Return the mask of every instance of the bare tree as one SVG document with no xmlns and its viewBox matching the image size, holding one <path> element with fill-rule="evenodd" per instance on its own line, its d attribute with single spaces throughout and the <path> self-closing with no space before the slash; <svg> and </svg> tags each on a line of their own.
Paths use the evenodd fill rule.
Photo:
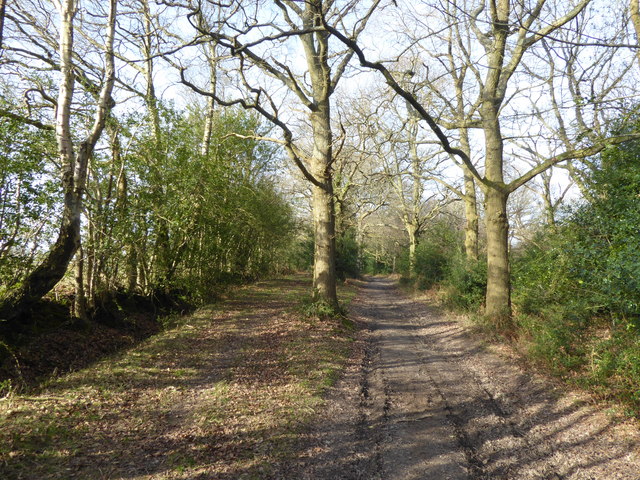
<svg viewBox="0 0 640 480">
<path fill-rule="evenodd" d="M 589 4 L 591 0 L 583 0 L 558 12 L 551 3 L 543 0 L 513 4 L 507 0 L 474 2 L 472 7 L 468 2 L 447 2 L 455 6 L 456 15 L 448 18 L 450 23 L 462 22 L 473 39 L 473 52 L 481 52 L 481 57 L 474 65 L 475 93 L 478 99 L 478 127 L 484 135 L 484 172 L 479 172 L 463 148 L 452 146 L 450 138 L 444 131 L 437 117 L 422 104 L 383 63 L 369 61 L 357 42 L 342 34 L 330 25 L 324 27 L 355 51 L 362 65 L 380 72 L 393 90 L 408 101 L 432 130 L 446 152 L 458 156 L 480 184 L 485 196 L 488 274 L 485 313 L 496 321 L 508 321 L 510 313 L 509 230 L 507 203 L 510 194 L 540 173 L 559 163 L 595 155 L 608 145 L 635 139 L 638 135 L 630 135 L 593 139 L 587 144 L 576 144 L 570 149 L 549 155 L 545 160 L 515 179 L 509 180 L 505 175 L 505 136 L 502 132 L 506 107 L 522 86 L 516 81 L 523 70 L 525 56 L 544 39 L 562 29 L 574 19 L 578 18 Z M 440 8 L 436 4 L 425 6 L 434 10 Z"/>
<path fill-rule="evenodd" d="M 441 126 L 453 132 L 459 143 L 459 147 L 471 160 L 473 153 L 471 147 L 471 130 L 479 127 L 478 112 L 480 97 L 473 97 L 473 89 L 469 88 L 478 72 L 475 60 L 472 56 L 473 48 L 472 38 L 468 33 L 465 22 L 451 21 L 456 15 L 458 7 L 455 1 L 442 4 L 442 21 L 450 22 L 450 28 L 431 33 L 442 46 L 442 50 L 435 50 L 419 41 L 424 34 L 424 28 L 417 27 L 417 31 L 407 31 L 413 57 L 411 64 L 411 81 L 407 87 L 420 101 L 423 105 L 431 105 L 431 109 L 439 109 L 438 121 Z M 474 261 L 478 259 L 479 249 L 479 221 L 476 182 L 472 173 L 463 161 L 452 155 L 451 160 L 461 168 L 462 185 L 458 186 L 437 176 L 430 177 L 442 184 L 463 201 L 465 218 L 465 251 L 467 259 Z M 434 64 L 442 67 L 442 74 L 433 78 L 429 78 L 429 71 L 433 69 Z M 430 20 L 426 18 L 425 22 L 427 29 Z M 422 21 L 417 21 L 418 26 L 422 25 Z"/>
<path fill-rule="evenodd" d="M 442 162 L 439 146 L 431 140 L 423 138 L 420 133 L 419 118 L 413 109 L 400 105 L 391 98 L 386 98 L 379 109 L 393 115 L 381 115 L 375 120 L 369 119 L 370 127 L 377 141 L 377 155 L 381 170 L 380 175 L 389 184 L 391 193 L 388 198 L 389 207 L 395 211 L 406 234 L 409 249 L 409 276 L 415 276 L 416 252 L 421 236 L 428 230 L 429 222 L 435 218 L 450 201 L 449 189 L 461 193 L 443 179 L 443 175 L 440 169 Z M 448 188 L 444 193 L 437 188 L 442 183 Z"/>
<path fill-rule="evenodd" d="M 255 110 L 279 128 L 282 137 L 270 139 L 283 146 L 290 158 L 312 185 L 313 218 L 315 245 L 313 284 L 315 296 L 337 307 L 335 263 L 335 210 L 333 186 L 334 148 L 335 139 L 332 127 L 332 96 L 345 72 L 353 54 L 350 50 L 336 50 L 331 41 L 332 35 L 323 28 L 323 24 L 331 24 L 337 29 L 349 24 L 353 26 L 345 33 L 351 38 L 357 38 L 364 28 L 377 3 L 362 12 L 359 2 L 342 3 L 331 0 L 314 0 L 301 3 L 290 0 L 275 1 L 273 9 L 260 9 L 258 4 L 230 1 L 224 21 L 203 12 L 199 4 L 194 6 L 190 16 L 192 24 L 202 38 L 215 43 L 218 48 L 225 49 L 235 62 L 233 73 L 238 83 L 242 85 L 241 97 L 230 95 L 224 97 L 214 90 L 202 88 L 187 78 L 186 68 L 181 69 L 183 82 L 199 93 L 212 98 L 220 105 L 238 105 Z M 288 92 L 288 100 L 298 103 L 294 108 L 306 112 L 301 120 L 309 123 L 313 140 L 310 150 L 305 148 L 306 144 L 294 134 L 294 120 L 289 109 L 283 108 L 282 87 Z M 206 17 L 208 28 L 203 28 L 202 16 Z"/>
</svg>

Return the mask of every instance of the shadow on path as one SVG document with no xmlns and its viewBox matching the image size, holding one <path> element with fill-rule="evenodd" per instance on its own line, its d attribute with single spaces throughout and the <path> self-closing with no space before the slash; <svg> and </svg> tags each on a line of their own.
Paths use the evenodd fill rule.
<svg viewBox="0 0 640 480">
<path fill-rule="evenodd" d="M 640 479 L 640 442 L 637 428 L 630 424 L 621 424 L 578 394 L 558 392 L 548 380 L 524 371 L 504 358 L 490 352 L 457 323 L 449 321 L 440 311 L 400 295 L 390 279 L 370 278 L 363 286 L 361 294 L 353 303 L 352 316 L 366 326 L 367 341 L 359 371 L 349 373 L 331 400 L 330 416 L 316 430 L 315 451 L 302 461 L 298 476 L 307 479 L 384 479 L 392 480 L 447 479 L 591 479 L 595 480 Z"/>
</svg>

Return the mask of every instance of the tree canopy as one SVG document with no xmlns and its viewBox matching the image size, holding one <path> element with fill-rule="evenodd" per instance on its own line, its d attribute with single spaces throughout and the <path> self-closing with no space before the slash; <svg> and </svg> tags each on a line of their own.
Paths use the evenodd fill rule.
<svg viewBox="0 0 640 480">
<path fill-rule="evenodd" d="M 107 3 L 88 0 L 27 0 L 7 5 L 2 13 L 0 135 L 3 180 L 0 241 L 1 317 L 14 321 L 61 281 L 74 291 L 77 314 L 82 318 L 104 292 L 120 289 L 146 294 L 184 291 L 196 298 L 205 298 L 211 285 L 312 264 L 315 299 L 337 308 L 336 281 L 365 269 L 393 271 L 406 263 L 409 277 L 423 277 L 430 267 L 441 280 L 447 268 L 434 268 L 444 244 L 434 239 L 443 224 L 464 233 L 448 235 L 447 256 L 460 256 L 460 272 L 485 272 L 483 312 L 496 323 L 511 323 L 511 251 L 557 217 L 564 201 L 582 195 L 591 202 L 584 218 L 625 218 L 623 200 L 613 195 L 615 172 L 611 158 L 635 158 L 638 60 L 637 1 L 615 3 L 624 15 L 606 16 L 610 5 L 599 0 L 498 2 L 456 0 L 408 2 L 317 0 L 293 2 L 111 0 Z M 634 218 L 616 223 L 619 232 L 602 238 L 614 266 L 602 267 L 606 279 L 630 286 L 619 294 L 632 303 L 635 263 L 624 261 L 634 250 L 625 239 L 633 232 Z"/>
</svg>

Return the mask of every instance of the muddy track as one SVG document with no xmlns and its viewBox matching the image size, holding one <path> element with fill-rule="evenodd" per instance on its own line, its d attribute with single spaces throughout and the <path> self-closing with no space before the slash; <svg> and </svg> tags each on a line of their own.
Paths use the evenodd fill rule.
<svg viewBox="0 0 640 480">
<path fill-rule="evenodd" d="M 366 327 L 359 354 L 343 380 L 334 390 L 327 410 L 309 437 L 310 446 L 304 458 L 288 473 L 287 478 L 329 479 L 441 480 L 450 479 L 541 479 L 640 480 L 640 436 L 636 424 L 622 422 L 581 394 L 561 390 L 544 377 L 524 371 L 507 357 L 493 353 L 458 324 L 449 320 L 439 311 L 400 295 L 388 279 L 370 279 L 352 310 L 353 316 Z"/>
</svg>

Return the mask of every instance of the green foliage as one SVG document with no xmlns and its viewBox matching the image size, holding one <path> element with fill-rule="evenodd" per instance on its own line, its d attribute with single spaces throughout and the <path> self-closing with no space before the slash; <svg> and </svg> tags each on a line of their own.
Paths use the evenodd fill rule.
<svg viewBox="0 0 640 480">
<path fill-rule="evenodd" d="M 428 239 L 417 246 L 415 253 L 416 286 L 420 289 L 426 290 L 443 280 L 448 266 L 449 259 L 447 255 L 447 248 L 438 242 Z"/>
<path fill-rule="evenodd" d="M 354 232 L 348 231 L 336 237 L 336 274 L 338 278 L 344 281 L 348 278 L 356 278 L 360 275 L 361 263 L 360 253 L 361 249 L 355 238 Z M 297 238 L 292 242 L 287 254 L 287 264 L 290 269 L 294 271 L 309 271 L 313 268 L 314 256 L 314 241 L 312 228 L 308 227 L 301 230 Z"/>
<path fill-rule="evenodd" d="M 637 201 L 640 194 L 639 143 L 634 142 L 606 150 L 588 176 L 587 200 L 573 209 L 557 227 L 541 232 L 531 243 L 520 248 L 516 253 L 513 264 L 514 305 L 517 313 L 516 322 L 532 356 L 546 365 L 556 373 L 564 375 L 579 373 L 580 381 L 608 396 L 615 392 L 616 396 L 629 402 L 636 411 L 640 411 L 638 375 L 640 371 L 640 338 L 638 327 L 640 316 L 640 214 Z"/>
<path fill-rule="evenodd" d="M 577 369 L 585 364 L 585 356 L 584 343 L 587 333 L 587 324 L 584 317 L 560 306 L 550 307 L 544 316 L 524 315 L 517 316 L 515 321 L 520 335 L 527 339 L 528 345 L 527 350 L 532 359 L 547 366 L 553 372 L 560 375 L 564 374 L 573 369 Z"/>
<path fill-rule="evenodd" d="M 442 220 L 432 223 L 426 232 L 421 236 L 415 252 L 414 278 L 410 278 L 409 271 L 409 252 L 405 251 L 399 261 L 399 268 L 403 275 L 405 284 L 411 284 L 419 289 L 429 289 L 437 284 L 462 289 L 456 294 L 467 295 L 467 287 L 464 283 L 463 272 L 461 268 L 467 268 L 463 263 L 463 246 L 460 232 L 448 223 Z"/>
<path fill-rule="evenodd" d="M 382 274 L 387 275 L 393 273 L 393 263 L 389 259 L 379 256 L 377 256 L 372 253 L 364 250 L 361 255 L 361 273 L 371 275 L 375 275 Z"/>
<path fill-rule="evenodd" d="M 344 280 L 347 278 L 357 278 L 360 274 L 360 247 L 355 238 L 355 232 L 350 230 L 338 236 L 336 243 L 336 274 L 339 279 Z"/>
<path fill-rule="evenodd" d="M 55 141 L 52 133 L 24 125 L 15 120 L 0 117 L 0 283 L 5 289 L 20 281 L 32 266 L 37 255 L 50 239 L 56 225 L 58 190 L 57 173 L 52 161 L 55 150 Z"/>
<path fill-rule="evenodd" d="M 596 388 L 607 396 L 614 392 L 625 401 L 632 406 L 632 413 L 640 415 L 640 336 L 633 334 L 624 329 L 617 329 L 609 338 L 601 339 L 593 344 L 588 356 L 590 375 L 584 379 L 583 383 Z"/>
<path fill-rule="evenodd" d="M 477 312 L 485 300 L 487 280 L 487 266 L 485 257 L 475 261 L 467 259 L 463 252 L 459 252 L 450 260 L 446 274 L 446 277 L 443 283 L 445 287 L 445 303 L 453 308 L 473 312 Z"/>
<path fill-rule="evenodd" d="M 106 158 L 102 168 L 96 169 L 94 189 L 103 191 L 95 197 L 114 198 L 109 204 L 97 203 L 90 206 L 94 222 L 111 235 L 97 237 L 86 243 L 92 254 L 105 256 L 104 277 L 149 293 L 156 291 L 182 291 L 199 298 L 205 298 L 213 293 L 215 284 L 234 282 L 257 278 L 284 266 L 284 253 L 294 228 L 291 209 L 275 187 L 270 175 L 274 149 L 254 140 L 240 139 L 230 134 L 235 133 L 250 136 L 261 129 L 257 118 L 240 110 L 227 109 L 215 118 L 210 151 L 206 157 L 199 153 L 204 121 L 197 109 L 187 115 L 164 107 L 161 111 L 161 135 L 158 139 L 150 122 L 144 118 L 131 118 L 123 135 L 131 145 L 119 168 L 127 177 L 126 196 L 118 199 L 104 190 L 114 183 L 112 162 Z"/>
<path fill-rule="evenodd" d="M 0 400 L 10 396 L 13 391 L 13 385 L 11 379 L 5 379 L 0 381 Z"/>
<path fill-rule="evenodd" d="M 610 315 L 614 318 L 631 318 L 640 316 L 640 239 L 638 228 L 640 224 L 640 210 L 636 207 L 640 193 L 640 170 L 636 167 L 640 145 L 626 145 L 606 152 L 601 159 L 600 166 L 592 172 L 589 184 L 590 201 L 576 208 L 559 227 L 542 233 L 515 258 L 514 269 L 515 301 L 524 313 L 540 314 L 548 304 L 570 305 L 573 310 Z"/>
<path fill-rule="evenodd" d="M 313 232 L 310 227 L 298 228 L 298 234 L 295 239 L 291 242 L 290 247 L 287 252 L 287 257 L 286 261 L 288 268 L 294 271 L 311 271 L 313 267 L 314 257 L 314 243 Z"/>
</svg>

